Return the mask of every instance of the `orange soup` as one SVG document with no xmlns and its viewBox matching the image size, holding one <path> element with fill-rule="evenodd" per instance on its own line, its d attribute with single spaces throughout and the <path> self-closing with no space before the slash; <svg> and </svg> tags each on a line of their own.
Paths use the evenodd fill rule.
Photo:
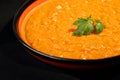
<svg viewBox="0 0 120 80">
<path fill-rule="evenodd" d="M 39 51 L 49 55 L 54 56 L 65 58 L 76 59 L 82 59 L 86 60 L 91 59 L 100 59 L 120 55 L 120 4 L 120 0 L 48 0 L 42 4 L 39 5 L 30 11 L 27 15 L 22 22 L 22 24 L 18 26 L 19 32 L 20 35 L 23 40 L 26 43 L 33 48 Z M 93 18 L 101 20 L 104 24 L 105 25 L 105 29 L 99 34 L 94 34 L 79 36 L 72 36 L 73 32 L 77 27 L 72 23 L 76 20 L 81 17 L 85 18 L 89 16 L 91 14 Z"/>
</svg>

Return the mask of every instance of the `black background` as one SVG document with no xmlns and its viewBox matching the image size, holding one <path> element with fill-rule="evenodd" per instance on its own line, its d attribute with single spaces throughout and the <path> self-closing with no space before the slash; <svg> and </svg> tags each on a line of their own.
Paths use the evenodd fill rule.
<svg viewBox="0 0 120 80">
<path fill-rule="evenodd" d="M 16 12 L 19 8 L 26 0 L 0 0 L 0 80 L 89 80 L 120 80 L 120 71 L 119 67 L 120 65 L 115 66 L 107 69 L 92 71 L 75 71 L 62 69 L 51 66 L 44 63 L 27 54 L 21 46 L 14 36 L 14 35 L 12 31 L 12 27 L 13 17 Z"/>
</svg>

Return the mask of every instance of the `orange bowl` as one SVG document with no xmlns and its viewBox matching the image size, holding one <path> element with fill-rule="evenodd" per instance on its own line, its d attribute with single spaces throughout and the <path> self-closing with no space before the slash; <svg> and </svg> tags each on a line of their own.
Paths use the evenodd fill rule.
<svg viewBox="0 0 120 80">
<path fill-rule="evenodd" d="M 119 63 L 120 61 L 120 56 L 119 56 L 108 58 L 93 60 L 81 60 L 71 59 L 63 58 L 52 56 L 36 50 L 31 47 L 22 40 L 19 33 L 22 32 L 21 29 L 20 25 L 21 26 L 23 22 L 23 21 L 30 11 L 32 10 L 39 5 L 40 5 L 46 1 L 48 0 L 29 0 L 27 1 L 23 4 L 15 15 L 14 17 L 13 24 L 13 31 L 17 39 L 20 43 L 25 49 L 27 53 L 35 57 L 35 58 L 48 64 L 62 68 L 71 69 L 88 69 L 103 68 L 112 66 Z"/>
</svg>

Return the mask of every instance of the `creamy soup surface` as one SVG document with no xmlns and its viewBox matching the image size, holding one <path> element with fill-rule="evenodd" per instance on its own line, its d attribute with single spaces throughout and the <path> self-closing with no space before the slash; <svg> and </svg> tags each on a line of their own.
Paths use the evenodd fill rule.
<svg viewBox="0 0 120 80">
<path fill-rule="evenodd" d="M 35 49 L 41 52 L 43 52 L 50 55 L 64 58 L 77 59 L 82 59 L 86 60 L 91 59 L 98 59 L 115 56 L 120 55 L 120 0 L 49 0 L 36 7 L 31 11 L 29 13 L 25 18 L 21 27 L 20 35 L 23 40 L 24 41 L 30 46 Z M 105 29 L 99 34 L 94 34 L 79 36 L 73 36 L 73 31 L 78 27 L 74 25 L 73 24 L 74 21 L 81 17 L 85 18 L 89 16 L 90 16 L 91 14 L 94 19 L 98 19 L 101 20 L 104 24 L 105 25 Z"/>
</svg>

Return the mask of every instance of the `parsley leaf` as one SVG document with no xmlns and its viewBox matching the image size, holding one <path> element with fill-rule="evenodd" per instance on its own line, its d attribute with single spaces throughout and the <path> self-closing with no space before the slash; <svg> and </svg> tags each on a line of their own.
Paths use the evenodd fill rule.
<svg viewBox="0 0 120 80">
<path fill-rule="evenodd" d="M 95 21 L 97 24 L 95 28 L 96 28 L 96 34 L 98 34 L 103 31 L 104 27 L 103 23 L 99 20 L 95 20 Z"/>
<path fill-rule="evenodd" d="M 86 18 L 79 18 L 72 24 L 77 26 L 77 28 L 73 33 L 74 36 L 77 36 L 88 35 L 93 32 L 96 31 L 95 33 L 97 34 L 103 31 L 104 27 L 103 23 L 99 20 L 94 20 L 96 21 L 93 20 L 91 14 L 89 17 L 85 19 Z M 95 21 L 97 23 L 95 27 L 94 25 Z"/>
</svg>

